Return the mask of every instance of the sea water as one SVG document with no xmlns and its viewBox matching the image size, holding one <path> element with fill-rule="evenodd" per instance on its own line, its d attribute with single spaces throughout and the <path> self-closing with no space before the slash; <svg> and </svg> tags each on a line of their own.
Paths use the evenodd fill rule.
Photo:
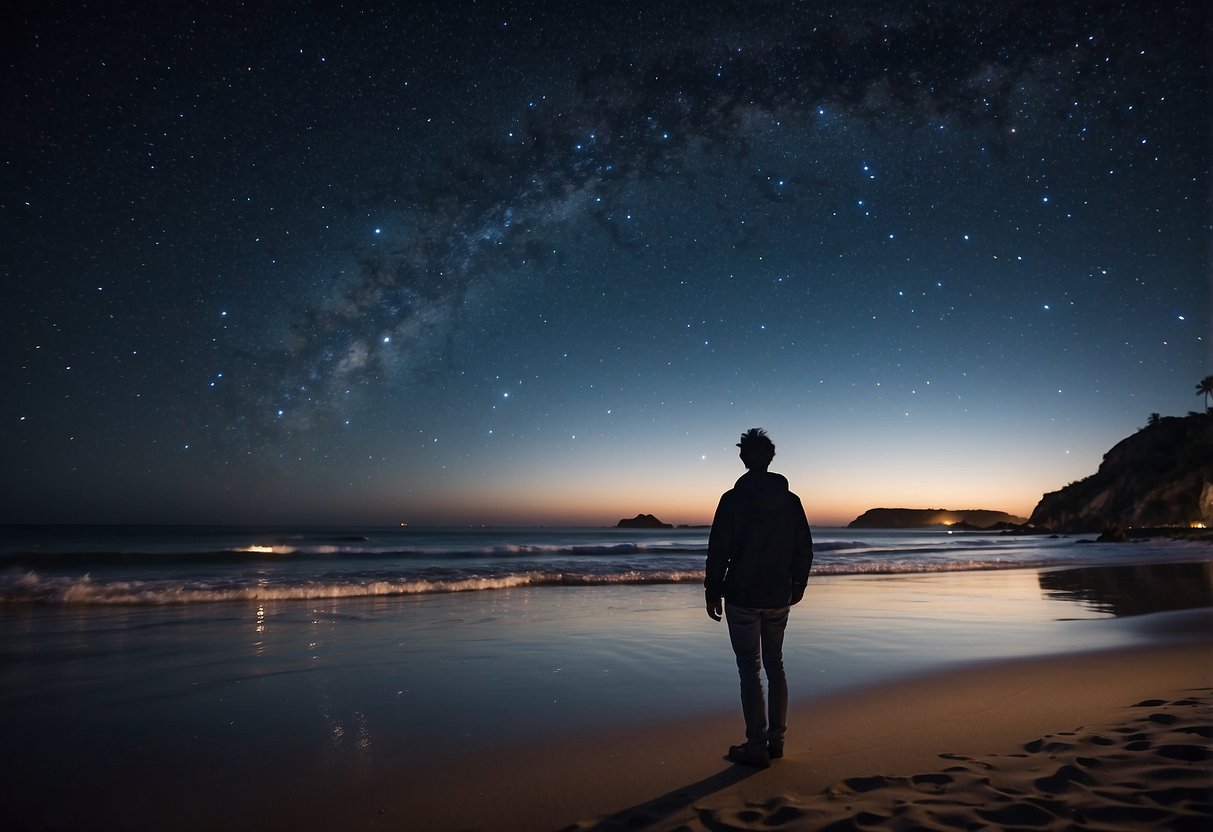
<svg viewBox="0 0 1213 832">
<path fill-rule="evenodd" d="M 114 526 L 32 527 L 12 526 L 0 529 L 0 604 L 142 605 L 308 600 L 499 590 L 518 587 L 701 583 L 708 536 L 707 528 L 654 530 L 529 528 L 421 529 L 386 527 L 198 527 Z M 815 575 L 915 573 L 1017 568 L 1126 561 L 1138 556 L 1134 547 L 1092 543 L 1079 537 L 926 530 L 865 530 L 815 529 Z M 1192 543 L 1198 553 L 1208 547 Z"/>
<path fill-rule="evenodd" d="M 701 587 L 708 530 L 253 528 L 24 528 L 7 529 L 0 550 L 0 756 L 21 762 L 4 781 L 6 796 L 24 818 L 69 799 L 94 814 L 46 818 L 122 828 L 134 794 L 184 807 L 200 793 L 219 794 L 236 809 L 257 806 L 257 784 L 267 778 L 321 788 L 349 787 L 385 767 L 606 727 L 640 735 L 647 725 L 712 713 L 737 715 L 737 681 L 724 625 L 706 617 Z M 1115 625 L 1144 613 L 1209 605 L 1213 583 L 1212 549 L 1205 543 L 1096 544 L 1074 537 L 1020 536 L 967 532 L 815 529 L 816 557 L 807 597 L 791 615 L 785 655 L 794 698 L 830 693 L 959 662 L 1124 644 L 1141 637 L 1132 627 Z"/>
</svg>

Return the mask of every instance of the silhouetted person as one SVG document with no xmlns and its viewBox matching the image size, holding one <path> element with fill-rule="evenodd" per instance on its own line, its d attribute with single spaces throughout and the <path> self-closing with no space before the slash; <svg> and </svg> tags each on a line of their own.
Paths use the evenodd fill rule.
<svg viewBox="0 0 1213 832">
<path fill-rule="evenodd" d="M 776 449 L 764 430 L 755 427 L 742 435 L 738 447 L 747 472 L 720 499 L 710 533 L 704 585 L 708 615 L 719 622 L 724 611 L 739 672 L 742 706 L 746 728 L 746 743 L 729 748 L 728 758 L 737 763 L 766 767 L 772 758 L 783 757 L 788 694 L 781 650 L 790 607 L 802 600 L 813 558 L 811 532 L 799 497 L 790 491 L 786 477 L 767 471 Z M 760 676 L 763 667 L 767 677 L 769 702 L 765 702 Z"/>
</svg>

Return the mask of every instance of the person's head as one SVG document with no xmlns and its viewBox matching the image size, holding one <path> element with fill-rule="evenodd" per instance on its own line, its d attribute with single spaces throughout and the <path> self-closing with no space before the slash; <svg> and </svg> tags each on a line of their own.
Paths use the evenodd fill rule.
<svg viewBox="0 0 1213 832">
<path fill-rule="evenodd" d="M 740 449 L 739 455 L 746 468 L 752 470 L 766 470 L 770 464 L 775 454 L 775 445 L 762 428 L 752 428 L 741 435 L 741 441 L 737 444 Z"/>
</svg>

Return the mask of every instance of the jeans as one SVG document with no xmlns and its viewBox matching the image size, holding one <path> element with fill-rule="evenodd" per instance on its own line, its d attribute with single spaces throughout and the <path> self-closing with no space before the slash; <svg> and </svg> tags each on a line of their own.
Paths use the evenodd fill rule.
<svg viewBox="0 0 1213 832">
<path fill-rule="evenodd" d="M 766 748 L 768 744 L 781 745 L 786 731 L 788 692 L 782 653 L 783 641 L 790 607 L 760 609 L 737 606 L 726 601 L 725 609 L 730 637 L 739 672 L 742 708 L 746 726 L 747 747 L 753 749 Z M 769 703 L 765 702 L 759 669 L 766 669 Z"/>
</svg>

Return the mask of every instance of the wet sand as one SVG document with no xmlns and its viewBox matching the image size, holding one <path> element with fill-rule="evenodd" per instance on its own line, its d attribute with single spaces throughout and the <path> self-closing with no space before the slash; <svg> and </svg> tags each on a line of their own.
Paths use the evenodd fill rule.
<svg viewBox="0 0 1213 832">
<path fill-rule="evenodd" d="M 32 611 L 11 616 L 6 649 L 26 658 L 8 671 L 5 757 L 22 762 L 0 785 L 8 828 L 348 830 L 635 830 L 966 828 L 1210 829 L 1213 662 L 1212 565 L 1205 562 L 1122 567 L 816 578 L 788 630 L 792 707 L 786 757 L 762 772 L 729 764 L 722 754 L 743 735 L 731 655 L 723 626 L 706 619 L 695 586 L 544 590 L 337 604 L 325 612 L 294 604 L 247 616 L 239 604 L 186 610 Z"/>
<path fill-rule="evenodd" d="M 639 732 L 617 729 L 510 748 L 468 760 L 416 766 L 362 790 L 343 805 L 311 816 L 317 829 L 332 823 L 372 829 L 597 830 L 758 830 L 879 829 L 897 827 L 1000 829 L 1011 826 L 1045 829 L 1208 829 L 1213 820 L 1210 812 L 1213 680 L 1207 614 L 1176 614 L 1168 623 L 1183 630 L 1154 645 L 977 664 L 797 704 L 791 716 L 786 757 L 763 771 L 728 764 L 721 752 L 739 738 L 740 720 L 732 713 Z"/>
</svg>

